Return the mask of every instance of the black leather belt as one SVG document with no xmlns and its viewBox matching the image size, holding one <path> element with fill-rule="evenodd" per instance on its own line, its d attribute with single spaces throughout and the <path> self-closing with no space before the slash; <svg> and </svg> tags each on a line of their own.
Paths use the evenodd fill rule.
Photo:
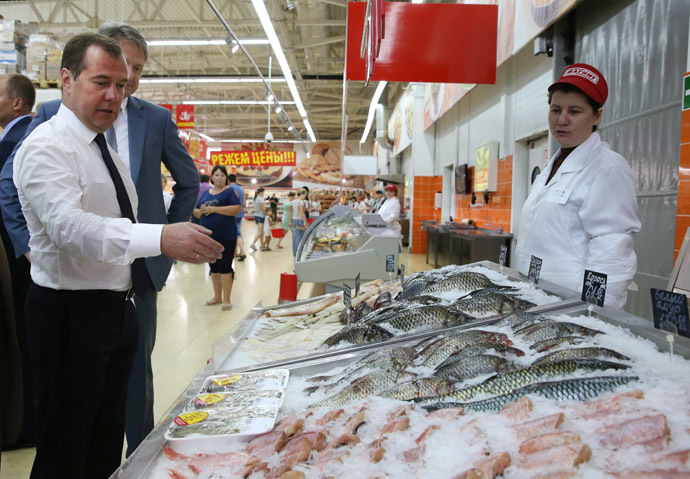
<svg viewBox="0 0 690 479">
<path fill-rule="evenodd" d="M 125 291 L 99 290 L 77 290 L 78 292 L 87 294 L 92 295 L 97 295 L 106 298 L 114 300 L 120 300 L 125 301 L 133 298 L 135 294 L 132 288 Z"/>
</svg>

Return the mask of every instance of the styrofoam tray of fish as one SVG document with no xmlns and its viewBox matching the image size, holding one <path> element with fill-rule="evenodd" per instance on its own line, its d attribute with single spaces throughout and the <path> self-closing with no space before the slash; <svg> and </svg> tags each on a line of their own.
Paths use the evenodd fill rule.
<svg viewBox="0 0 690 479">
<path fill-rule="evenodd" d="M 435 336 L 414 344 L 373 348 L 370 355 L 345 355 L 290 368 L 291 375 L 276 429 L 214 455 L 203 449 L 185 455 L 167 449 L 150 477 L 165 477 L 171 471 L 183 473 L 193 466 L 199 477 L 278 477 L 289 472 L 296 478 L 344 477 L 437 478 L 472 478 L 502 476 L 506 479 L 539 479 L 564 477 L 601 478 L 688 478 L 690 474 L 690 431 L 687 426 L 690 409 L 690 361 L 658 351 L 653 343 L 620 326 L 595 317 L 566 315 L 556 312 L 543 315 L 520 312 L 477 330 Z M 584 340 L 576 344 L 569 343 L 575 336 Z"/>
<path fill-rule="evenodd" d="M 269 431 L 273 428 L 278 411 L 284 398 L 283 389 L 287 384 L 290 372 L 285 369 L 277 369 L 255 372 L 209 376 L 204 382 L 198 395 L 193 398 L 181 413 L 174 418 L 165 434 L 165 439 L 176 446 L 178 451 L 214 445 L 243 436 L 252 436 Z"/>
<path fill-rule="evenodd" d="M 254 316 L 252 327 L 247 329 L 229 354 L 221 361 L 216 361 L 216 371 L 256 366 L 272 367 L 314 354 L 323 354 L 348 349 L 356 345 L 393 340 L 402 336 L 419 334 L 508 314 L 512 311 L 526 309 L 549 310 L 574 304 L 572 299 L 564 300 L 562 295 L 568 293 L 550 294 L 539 287 L 480 264 L 476 265 L 454 266 L 417 273 L 406 278 L 403 292 L 397 294 L 401 282 L 383 283 L 373 282 L 363 286 L 358 296 L 352 300 L 353 310 L 346 310 L 340 294 L 323 296 L 318 301 L 265 309 L 261 318 Z"/>
</svg>

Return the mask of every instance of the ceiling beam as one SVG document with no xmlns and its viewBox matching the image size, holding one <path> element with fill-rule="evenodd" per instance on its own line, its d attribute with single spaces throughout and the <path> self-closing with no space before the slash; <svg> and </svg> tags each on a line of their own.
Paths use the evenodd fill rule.
<svg viewBox="0 0 690 479">
<path fill-rule="evenodd" d="M 317 39 L 304 42 L 299 44 L 295 44 L 294 47 L 296 49 L 301 49 L 310 48 L 336 43 L 344 42 L 346 39 L 346 35 L 340 35 L 321 39 Z"/>
<path fill-rule="evenodd" d="M 193 30 L 205 28 L 209 28 L 220 31 L 225 31 L 222 25 L 214 21 L 206 21 L 201 24 L 197 21 L 179 21 L 175 20 L 165 21 L 143 20 L 128 23 L 138 29 L 149 28 L 178 28 L 188 30 Z M 45 21 L 39 18 L 39 29 L 44 30 L 53 30 L 60 29 L 81 31 L 85 25 L 81 22 L 57 22 Z M 346 27 L 345 20 L 333 19 L 306 19 L 293 22 L 297 26 L 309 26 Z M 236 28 L 262 27 L 258 19 L 241 19 L 241 25 Z"/>
</svg>

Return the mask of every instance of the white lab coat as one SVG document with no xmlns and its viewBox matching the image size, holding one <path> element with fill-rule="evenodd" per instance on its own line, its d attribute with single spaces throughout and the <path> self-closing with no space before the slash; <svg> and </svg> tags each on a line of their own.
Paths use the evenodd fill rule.
<svg viewBox="0 0 690 479">
<path fill-rule="evenodd" d="M 401 234 L 401 226 L 399 222 L 400 210 L 401 210 L 400 203 L 397 197 L 393 197 L 386 200 L 377 212 L 388 225 L 389 228 L 399 234 Z"/>
<path fill-rule="evenodd" d="M 629 165 L 623 157 L 610 149 L 609 145 L 601 141 L 599 134 L 594 132 L 585 142 L 575 148 L 563 163 L 549 184 L 545 185 L 560 150 L 554 156 L 543 172 L 536 178 L 521 215 L 516 253 L 517 269 L 527 276 L 531 256 L 535 255 L 543 260 L 540 278 L 547 280 L 581 293 L 585 269 L 607 274 L 606 305 L 622 308 L 627 300 L 627 287 L 638 268 L 632 234 L 639 231 L 641 225 L 637 216 L 638 208 L 635 190 L 635 178 Z"/>
</svg>

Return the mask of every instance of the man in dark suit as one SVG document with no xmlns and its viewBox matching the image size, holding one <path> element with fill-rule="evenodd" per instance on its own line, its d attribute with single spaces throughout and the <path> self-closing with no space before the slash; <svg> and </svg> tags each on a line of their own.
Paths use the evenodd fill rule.
<svg viewBox="0 0 690 479">
<path fill-rule="evenodd" d="M 24 303 L 30 283 L 30 263 L 25 255 L 15 256 L 10 238 L 4 226 L 0 221 L 0 235 L 11 279 L 11 291 L 4 292 L 12 299 L 12 315 L 6 320 L 13 321 L 12 331 L 16 333 L 16 342 L 20 354 L 17 358 L 17 365 L 23 376 L 23 386 L 19 384 L 7 389 L 23 394 L 15 398 L 21 405 L 23 396 L 23 413 L 16 412 L 13 419 L 20 425 L 21 431 L 17 437 L 3 437 L 3 450 L 29 446 L 34 444 L 34 435 L 33 378 L 29 357 L 25 326 Z M 35 89 L 30 80 L 23 75 L 13 74 L 0 77 L 0 125 L 3 129 L 0 139 L 0 168 L 4 165 L 18 142 L 22 139 L 31 120 L 31 111 L 35 102 Z"/>
<path fill-rule="evenodd" d="M 120 44 L 128 64 L 129 77 L 120 115 L 105 137 L 129 167 L 139 197 L 138 222 L 164 224 L 189 221 L 194 207 L 199 187 L 199 175 L 193 161 L 178 136 L 178 130 L 171 117 L 169 110 L 130 95 L 136 91 L 148 54 L 146 41 L 137 29 L 123 23 L 109 22 L 99 27 L 99 33 L 114 39 Z M 172 265 L 172 258 L 161 256 L 145 258 L 150 280 L 149 289 L 144 296 L 135 296 L 139 334 L 138 347 L 128 387 L 126 423 L 127 455 L 131 454 L 153 428 L 153 376 L 151 364 L 151 355 L 155 342 L 157 311 L 157 294 L 164 285 Z M 166 215 L 160 180 L 161 162 L 169 170 L 175 183 L 173 200 Z M 60 100 L 42 104 L 27 133 L 56 114 L 60 105 Z M 0 204 L 20 203 L 7 200 L 8 174 L 11 182 L 12 166 L 5 165 L 0 175 Z M 28 234 L 16 228 L 13 242 L 25 238 L 27 242 L 21 249 L 28 250 Z M 13 219 L 22 213 L 14 211 Z"/>
</svg>

